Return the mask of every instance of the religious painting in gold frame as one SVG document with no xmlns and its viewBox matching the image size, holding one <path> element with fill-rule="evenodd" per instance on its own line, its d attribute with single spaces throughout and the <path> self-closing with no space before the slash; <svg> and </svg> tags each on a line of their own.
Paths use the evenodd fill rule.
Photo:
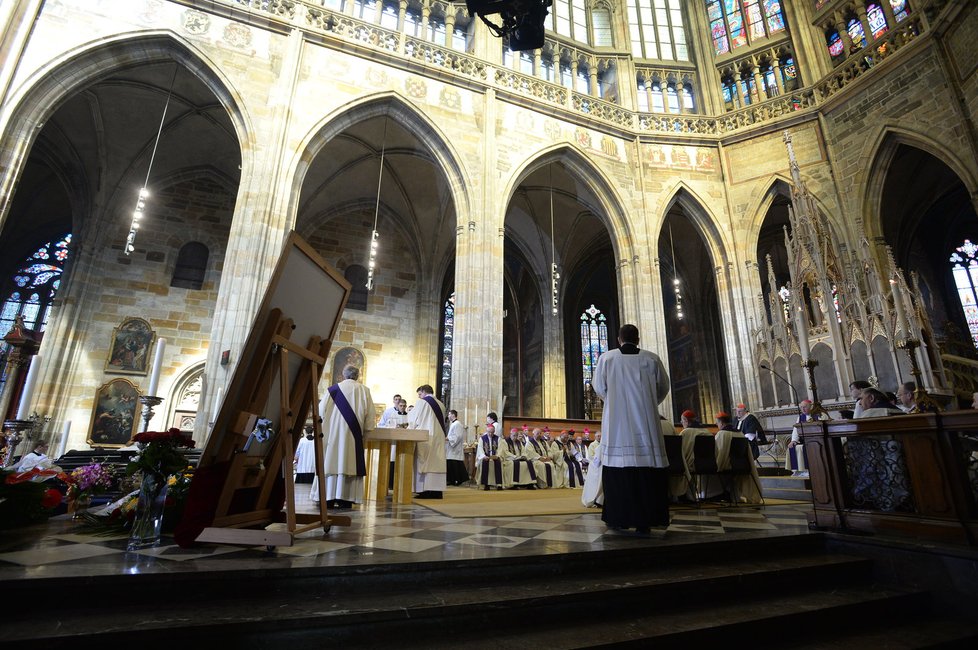
<svg viewBox="0 0 978 650">
<path fill-rule="evenodd" d="M 143 319 L 134 317 L 127 317 L 114 329 L 108 355 L 104 368 L 105 372 L 115 374 L 129 374 L 146 376 L 148 369 L 150 356 L 156 337 L 150 323 Z"/>
<path fill-rule="evenodd" d="M 87 443 L 93 447 L 116 448 L 125 446 L 137 431 L 138 425 L 139 388 L 136 384 L 126 378 L 116 378 L 100 386 L 96 393 L 92 419 L 88 431 Z"/>
<path fill-rule="evenodd" d="M 343 369 L 347 366 L 352 366 L 357 367 L 360 371 L 359 382 L 365 383 L 365 357 L 362 351 L 354 347 L 344 347 L 337 350 L 334 356 L 333 363 L 331 367 L 331 377 L 330 381 L 331 385 L 336 384 L 344 380 L 343 373 Z"/>
</svg>

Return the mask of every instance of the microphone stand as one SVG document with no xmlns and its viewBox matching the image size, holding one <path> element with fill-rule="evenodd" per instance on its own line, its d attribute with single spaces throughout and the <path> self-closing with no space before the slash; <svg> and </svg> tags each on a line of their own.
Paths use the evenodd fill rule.
<svg viewBox="0 0 978 650">
<path fill-rule="evenodd" d="M 783 382 L 789 387 L 794 398 L 798 415 L 800 421 L 801 412 L 799 396 L 790 381 L 765 364 L 760 364 L 759 368 L 766 370 Z M 770 445 L 765 453 L 773 458 L 777 463 L 778 459 L 777 454 L 781 452 L 787 453 L 787 449 L 783 446 L 777 435 L 773 434 L 774 443 Z"/>
</svg>

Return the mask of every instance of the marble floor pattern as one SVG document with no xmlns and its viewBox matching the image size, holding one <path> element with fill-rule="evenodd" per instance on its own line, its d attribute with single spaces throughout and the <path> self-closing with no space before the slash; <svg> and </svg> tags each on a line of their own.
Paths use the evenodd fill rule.
<svg viewBox="0 0 978 650">
<path fill-rule="evenodd" d="M 737 538 L 794 535 L 807 532 L 807 505 L 748 506 L 673 510 L 670 528 L 645 537 L 611 531 L 602 523 L 599 510 L 586 515 L 535 516 L 453 519 L 420 505 L 395 506 L 388 502 L 381 504 L 369 503 L 344 513 L 352 518 L 351 527 L 334 526 L 328 535 L 317 529 L 300 535 L 293 546 L 276 548 L 205 545 L 183 550 L 166 537 L 158 547 L 127 553 L 125 536 L 100 536 L 87 533 L 67 517 L 57 517 L 40 526 L 7 532 L 0 540 L 0 579 L 11 580 L 73 575 L 107 575 L 131 573 L 355 565 L 473 559 L 578 552 L 657 545 L 691 544 Z M 312 504 L 303 498 L 296 504 L 299 512 L 311 512 Z"/>
</svg>

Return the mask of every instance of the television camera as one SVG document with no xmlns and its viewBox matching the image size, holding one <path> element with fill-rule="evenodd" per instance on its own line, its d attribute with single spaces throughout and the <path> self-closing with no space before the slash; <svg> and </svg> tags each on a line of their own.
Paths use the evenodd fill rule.
<svg viewBox="0 0 978 650">
<path fill-rule="evenodd" d="M 465 0 L 469 14 L 477 14 L 495 36 L 508 39 L 510 50 L 515 51 L 537 50 L 543 46 L 545 33 L 544 22 L 553 0 Z M 488 20 L 486 16 L 499 14 L 502 24 L 498 25 Z"/>
</svg>

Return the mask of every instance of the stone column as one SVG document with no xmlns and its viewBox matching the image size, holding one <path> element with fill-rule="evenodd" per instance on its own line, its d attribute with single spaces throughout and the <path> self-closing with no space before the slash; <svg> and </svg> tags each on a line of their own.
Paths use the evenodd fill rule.
<svg viewBox="0 0 978 650">
<path fill-rule="evenodd" d="M 898 22 L 891 6 L 889 0 L 879 0 L 879 4 L 884 14 L 889 31 L 892 30 L 897 26 Z"/>
<path fill-rule="evenodd" d="M 575 59 L 571 59 L 571 89 L 573 92 L 577 92 L 576 83 L 577 85 L 578 61 Z"/>
<path fill-rule="evenodd" d="M 429 24 L 431 9 L 429 4 L 426 0 L 422 6 L 422 19 L 423 31 L 421 38 L 426 41 L 431 42 L 432 40 L 430 35 L 431 31 Z"/>
<path fill-rule="evenodd" d="M 772 70 L 774 74 L 775 80 L 779 95 L 784 95 L 785 91 L 784 85 L 784 81 L 782 77 L 782 71 L 779 59 L 775 58 L 772 61 Z"/>
<path fill-rule="evenodd" d="M 853 42 L 848 32 L 844 18 L 841 13 L 835 13 L 835 28 L 838 32 L 844 44 L 844 55 L 847 56 Z"/>
<path fill-rule="evenodd" d="M 452 9 L 452 5 L 449 4 L 445 18 L 445 28 L 446 32 L 445 39 L 445 46 L 450 49 L 453 49 L 453 36 L 456 19 L 455 13 L 451 13 Z"/>
<path fill-rule="evenodd" d="M 598 77 L 597 62 L 592 59 L 589 63 L 589 94 L 593 97 L 600 97 L 600 93 L 598 85 Z"/>
<path fill-rule="evenodd" d="M 751 73 L 754 79 L 756 95 L 758 101 L 763 101 L 768 98 L 764 88 L 764 81 L 757 64 L 756 63 L 751 66 Z"/>
<path fill-rule="evenodd" d="M 737 102 L 740 108 L 747 105 L 748 97 L 745 86 L 739 72 L 735 72 L 735 83 L 737 91 Z"/>
<path fill-rule="evenodd" d="M 405 30 L 406 16 L 408 4 L 407 0 L 400 0 L 399 4 L 397 28 L 399 32 L 403 34 Z"/>
<path fill-rule="evenodd" d="M 867 44 L 873 42 L 874 38 L 869 25 L 868 16 L 864 3 L 860 1 L 856 3 L 856 11 L 858 19 L 862 25 Z M 888 0 L 879 0 L 883 4 L 889 4 Z"/>
</svg>

